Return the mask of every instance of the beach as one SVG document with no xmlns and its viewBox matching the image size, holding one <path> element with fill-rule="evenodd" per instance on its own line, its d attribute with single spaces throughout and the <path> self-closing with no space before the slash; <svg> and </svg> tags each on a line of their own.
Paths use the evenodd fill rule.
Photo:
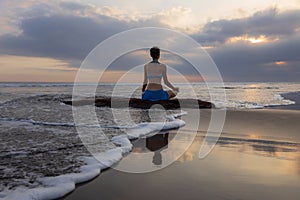
<svg viewBox="0 0 300 200">
<path fill-rule="evenodd" d="M 171 165 L 153 172 L 136 174 L 123 172 L 113 169 L 106 170 L 93 180 L 85 184 L 80 185 L 70 194 L 63 199 L 67 200 L 92 199 L 213 199 L 284 199 L 294 200 L 299 199 L 300 193 L 300 123 L 300 111 L 263 109 L 259 110 L 243 110 L 227 111 L 225 125 L 218 143 L 210 154 L 203 159 L 199 159 L 198 154 L 210 120 L 210 110 L 200 110 L 201 122 L 197 134 L 192 144 L 184 154 Z M 189 129 L 189 125 L 193 120 L 193 110 L 188 110 L 188 115 L 181 117 L 186 122 L 186 126 L 178 130 L 172 130 L 168 132 L 169 135 L 184 134 L 188 136 L 193 130 Z M 133 152 L 141 147 L 138 143 L 134 143 Z M 145 139 L 140 139 L 141 143 L 145 143 Z"/>
<path fill-rule="evenodd" d="M 187 108 L 166 110 L 156 104 L 150 109 L 97 107 L 93 105 L 80 105 L 73 107 L 64 103 L 72 98 L 72 83 L 0 83 L 0 137 L 1 141 L 0 152 L 0 199 L 11 200 L 20 199 L 24 200 L 65 199 L 141 199 L 200 199 L 270 199 L 295 199 L 299 194 L 300 166 L 299 162 L 300 128 L 299 121 L 300 117 L 298 83 L 226 83 L 226 88 L 215 87 L 215 100 L 216 109 L 195 109 Z M 219 137 L 218 132 L 207 131 L 211 124 L 222 126 L 222 118 L 212 118 L 211 112 L 224 114 L 226 109 L 226 114 L 224 126 Z M 98 86 L 96 93 L 101 97 L 110 97 L 115 85 L 104 84 Z M 199 159 L 199 154 L 202 144 L 213 144 L 213 141 L 219 141 L 205 158 Z M 122 97 L 140 98 L 140 90 L 132 95 L 128 91 L 138 86 L 123 84 Z M 209 96 L 205 96 L 205 84 L 195 84 L 192 89 L 199 94 L 198 99 L 209 101 Z M 180 85 L 182 91 L 178 98 L 193 98 L 193 93 L 188 86 Z M 220 101 L 219 95 L 225 88 L 227 101 Z M 86 121 L 75 121 L 76 113 Z M 86 99 L 91 94 L 85 94 L 78 99 Z M 97 119 L 92 118 L 93 111 Z"/>
<path fill-rule="evenodd" d="M 75 0 L 32 0 L 28 1 L 14 0 L 0 0 L 0 200 L 211 200 L 300 200 L 300 0 L 271 1 L 178 1 Z"/>
</svg>

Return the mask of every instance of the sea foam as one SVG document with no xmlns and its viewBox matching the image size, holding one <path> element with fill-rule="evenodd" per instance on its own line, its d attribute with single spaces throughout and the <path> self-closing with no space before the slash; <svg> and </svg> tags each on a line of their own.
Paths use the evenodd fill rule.
<svg viewBox="0 0 300 200">
<path fill-rule="evenodd" d="M 182 112 L 180 113 L 166 116 L 167 120 L 166 122 L 158 122 L 140 123 L 135 126 L 127 127 L 123 126 L 113 127 L 112 128 L 127 128 L 126 134 L 113 137 L 111 141 L 119 146 L 115 148 L 108 150 L 105 152 L 94 155 L 94 157 L 80 157 L 79 159 L 83 161 L 86 165 L 80 166 L 80 173 L 75 173 L 65 174 L 53 177 L 47 177 L 39 178 L 38 181 L 42 185 L 38 187 L 29 189 L 27 188 L 18 188 L 14 190 L 8 190 L 6 189 L 0 193 L 0 199 L 11 200 L 21 199 L 24 200 L 46 200 L 59 198 L 64 196 L 75 189 L 76 184 L 88 181 L 99 175 L 101 171 L 111 166 L 121 160 L 124 154 L 130 152 L 132 148 L 132 144 L 130 140 L 142 137 L 154 132 L 160 132 L 158 131 L 173 129 L 181 127 L 185 125 L 184 121 L 177 118 L 188 113 Z M 37 123 L 30 120 L 21 122 L 33 123 Z M 72 126 L 74 124 L 65 124 L 68 126 Z M 59 125 L 54 123 L 49 125 Z M 13 119 L 5 119 L 9 121 Z"/>
</svg>

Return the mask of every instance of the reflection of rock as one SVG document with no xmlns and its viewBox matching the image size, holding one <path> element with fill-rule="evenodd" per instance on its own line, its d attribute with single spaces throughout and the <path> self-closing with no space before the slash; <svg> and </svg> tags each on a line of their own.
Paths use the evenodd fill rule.
<svg viewBox="0 0 300 200">
<path fill-rule="evenodd" d="M 169 133 L 164 133 L 166 134 L 157 134 L 150 137 L 146 138 L 146 145 L 147 149 L 149 149 L 151 151 L 155 151 L 165 149 L 168 147 L 168 139 Z"/>
<path fill-rule="evenodd" d="M 130 107 L 146 109 L 150 108 L 153 104 L 158 104 L 162 105 L 165 109 L 189 108 L 212 108 L 216 107 L 212 103 L 204 101 L 197 99 L 176 99 L 157 101 L 154 102 L 150 101 L 144 101 L 140 99 L 134 98 L 113 98 L 113 100 L 110 98 L 97 98 L 94 100 L 79 100 L 75 101 L 67 100 L 63 100 L 63 104 L 64 103 L 68 105 L 73 105 L 78 106 L 95 104 L 95 106 L 100 107 L 109 107 L 120 108 L 125 107 L 123 108 Z"/>
</svg>

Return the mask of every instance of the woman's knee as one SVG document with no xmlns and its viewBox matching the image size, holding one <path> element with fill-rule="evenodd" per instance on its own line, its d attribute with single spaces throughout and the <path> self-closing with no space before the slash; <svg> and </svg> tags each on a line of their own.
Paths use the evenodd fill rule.
<svg viewBox="0 0 300 200">
<path fill-rule="evenodd" d="M 175 97 L 176 95 L 177 94 L 170 90 L 166 91 L 168 92 L 169 99 Z"/>
</svg>

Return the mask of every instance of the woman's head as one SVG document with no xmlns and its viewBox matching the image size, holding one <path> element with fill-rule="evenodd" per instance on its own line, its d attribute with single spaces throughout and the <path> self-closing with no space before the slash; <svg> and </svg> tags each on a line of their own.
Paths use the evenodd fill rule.
<svg viewBox="0 0 300 200">
<path fill-rule="evenodd" d="M 157 47 L 152 47 L 150 50 L 150 54 L 153 59 L 159 59 L 160 55 L 160 49 Z"/>
</svg>

